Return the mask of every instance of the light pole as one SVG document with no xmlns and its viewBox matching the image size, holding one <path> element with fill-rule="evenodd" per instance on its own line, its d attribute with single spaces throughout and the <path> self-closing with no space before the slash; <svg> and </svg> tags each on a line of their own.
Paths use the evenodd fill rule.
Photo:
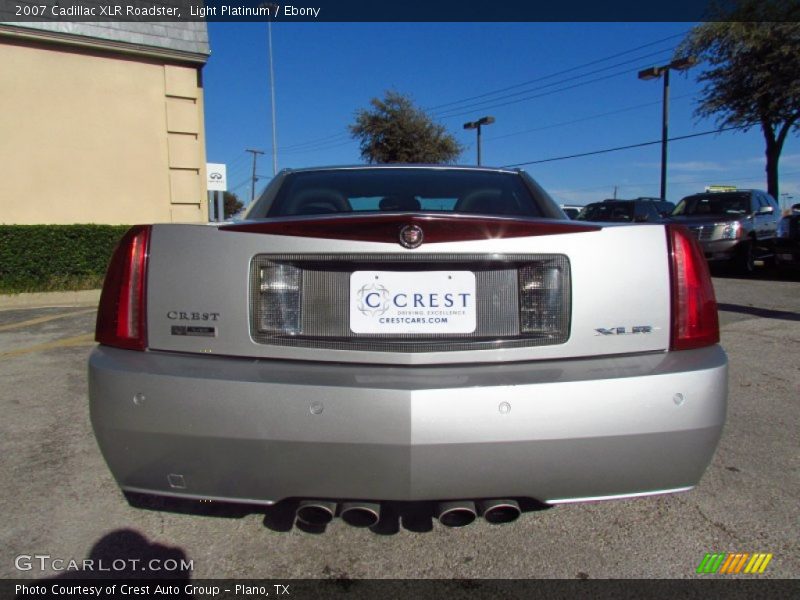
<svg viewBox="0 0 800 600">
<path fill-rule="evenodd" d="M 269 39 L 269 89 L 272 96 L 271 100 L 272 108 L 272 174 L 275 175 L 278 173 L 278 131 L 275 124 L 275 70 L 272 65 L 272 22 L 273 16 L 270 15 L 267 25 L 267 36 Z M 278 8 L 278 4 L 272 4 L 272 9 L 277 13 Z"/>
<path fill-rule="evenodd" d="M 472 129 L 477 129 L 477 165 L 481 166 L 481 129 L 482 125 L 488 125 L 495 122 L 495 118 L 492 116 L 486 116 L 476 121 L 466 123 L 462 126 L 465 130 Z"/>
<path fill-rule="evenodd" d="M 277 12 L 280 8 L 278 4 L 270 2 L 264 2 L 258 6 L 269 8 L 269 15 L 267 16 L 268 32 L 268 46 L 270 79 L 271 107 L 272 129 L 272 153 L 273 175 L 277 174 L 277 143 L 276 120 L 275 91 L 272 43 L 272 22 L 277 16 Z"/>
<path fill-rule="evenodd" d="M 661 177 L 660 196 L 662 200 L 666 200 L 667 180 L 667 152 L 669 109 L 669 84 L 670 70 L 685 70 L 696 64 L 696 59 L 690 56 L 685 58 L 677 59 L 665 65 L 651 67 L 638 73 L 638 79 L 645 80 L 657 79 L 663 75 L 664 82 L 662 106 L 662 136 Z"/>
</svg>

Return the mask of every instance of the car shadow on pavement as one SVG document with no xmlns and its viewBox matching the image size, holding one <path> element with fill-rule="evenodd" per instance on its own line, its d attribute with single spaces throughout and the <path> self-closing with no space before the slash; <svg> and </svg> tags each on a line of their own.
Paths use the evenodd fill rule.
<svg viewBox="0 0 800 600">
<path fill-rule="evenodd" d="M 138 532 L 132 529 L 120 529 L 106 534 L 95 543 L 85 559 L 65 559 L 56 565 L 56 560 L 50 561 L 53 570 L 61 571 L 57 576 L 42 578 L 43 581 L 63 581 L 66 585 L 69 581 L 82 580 L 125 580 L 130 579 L 169 580 L 170 584 L 189 583 L 192 565 L 183 549 L 151 542 Z M 181 584 L 179 593 L 170 596 L 180 598 L 191 598 L 185 594 Z M 18 599 L 30 595 L 18 595 Z"/>
<path fill-rule="evenodd" d="M 775 310 L 749 306 L 725 303 L 718 303 L 717 307 L 719 311 L 738 313 L 765 318 L 790 321 L 800 321 L 800 313 L 788 311 Z"/>
<path fill-rule="evenodd" d="M 772 265 L 761 267 L 757 267 L 754 273 L 749 275 L 740 273 L 735 269 L 725 265 L 710 264 L 709 266 L 711 275 L 716 278 L 747 280 L 800 282 L 800 268 L 778 267 Z"/>
<path fill-rule="evenodd" d="M 264 507 L 260 505 L 253 505 L 211 501 L 206 501 L 165 497 L 124 491 L 124 495 L 130 506 L 141 509 L 162 512 L 224 518 L 242 518 L 250 514 L 264 512 Z"/>
<path fill-rule="evenodd" d="M 163 512 L 222 518 L 242 518 L 251 514 L 263 514 L 263 526 L 273 532 L 288 532 L 295 528 L 308 534 L 324 534 L 327 526 L 308 525 L 296 519 L 296 512 L 299 502 L 298 498 L 288 498 L 269 506 L 240 504 L 210 501 L 187 500 L 126 492 L 125 496 L 132 507 Z M 379 522 L 369 529 L 374 533 L 380 535 L 393 535 L 398 533 L 401 528 L 412 532 L 423 533 L 432 531 L 436 508 L 436 502 L 390 502 L 381 502 L 381 514 Z M 516 498 L 522 513 L 548 510 L 551 506 L 528 498 Z"/>
</svg>

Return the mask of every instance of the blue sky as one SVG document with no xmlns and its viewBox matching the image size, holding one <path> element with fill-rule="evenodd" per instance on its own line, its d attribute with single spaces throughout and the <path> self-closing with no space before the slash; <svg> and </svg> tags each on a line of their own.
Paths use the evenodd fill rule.
<svg viewBox="0 0 800 600">
<path fill-rule="evenodd" d="M 491 114 L 497 122 L 483 129 L 483 164 L 503 166 L 661 139 L 661 81 L 638 81 L 637 70 L 668 62 L 690 23 L 278 23 L 272 25 L 277 118 L 278 168 L 361 163 L 357 142 L 346 133 L 357 109 L 367 107 L 370 99 L 393 89 L 410 96 L 467 147 L 458 163 L 476 163 L 475 132 L 463 130 L 462 123 Z M 272 136 L 266 23 L 208 23 L 212 54 L 204 71 L 207 160 L 227 164 L 229 189 L 249 201 L 252 159 L 245 147 L 266 151 L 258 160 L 259 190 L 272 176 Z M 559 202 L 583 204 L 613 196 L 616 185 L 618 198 L 659 195 L 660 144 L 642 148 L 524 166 Z M 747 133 L 729 132 L 672 142 L 669 148 L 668 199 L 675 201 L 712 183 L 765 189 L 763 136 L 758 128 Z M 698 120 L 693 114 L 698 88 L 695 69 L 685 74 L 673 72 L 671 77 L 670 136 L 686 135 L 716 129 L 715 121 Z M 781 163 L 781 190 L 800 202 L 800 142 L 796 134 L 787 141 Z"/>
</svg>

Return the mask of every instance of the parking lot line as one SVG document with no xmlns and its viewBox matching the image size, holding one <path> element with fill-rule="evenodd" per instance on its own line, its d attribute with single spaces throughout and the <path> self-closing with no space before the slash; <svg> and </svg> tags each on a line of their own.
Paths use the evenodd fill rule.
<svg viewBox="0 0 800 600">
<path fill-rule="evenodd" d="M 96 311 L 96 308 L 88 309 L 39 317 L 23 321 L 20 321 L 3 325 L 0 325 L 0 331 L 5 331 L 19 328 L 38 324 L 58 319 L 86 314 Z"/>
<path fill-rule="evenodd" d="M 50 342 L 35 345 L 12 350 L 4 352 L 0 352 L 0 360 L 8 358 L 35 352 L 53 349 L 70 347 L 94 345 L 94 333 L 87 333 L 78 336 L 57 340 Z"/>
</svg>

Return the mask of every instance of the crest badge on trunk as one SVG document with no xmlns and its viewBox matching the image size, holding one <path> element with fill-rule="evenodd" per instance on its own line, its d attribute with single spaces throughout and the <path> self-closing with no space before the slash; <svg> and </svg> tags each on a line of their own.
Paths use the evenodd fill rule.
<svg viewBox="0 0 800 600">
<path fill-rule="evenodd" d="M 399 241 L 402 246 L 409 249 L 417 248 L 421 245 L 424 239 L 424 234 L 422 229 L 416 225 L 406 225 L 400 229 L 399 236 Z"/>
</svg>

